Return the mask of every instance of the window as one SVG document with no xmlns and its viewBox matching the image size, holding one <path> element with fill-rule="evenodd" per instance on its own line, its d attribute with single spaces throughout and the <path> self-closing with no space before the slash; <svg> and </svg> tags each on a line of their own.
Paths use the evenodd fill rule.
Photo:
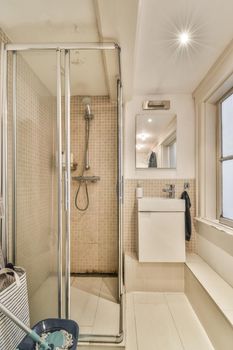
<svg viewBox="0 0 233 350">
<path fill-rule="evenodd" d="M 233 226 L 233 91 L 232 91 L 222 98 L 219 104 L 220 137 L 219 148 L 219 189 L 220 199 L 219 218 L 220 222 L 228 225 Z"/>
<path fill-rule="evenodd" d="M 174 132 L 166 138 L 161 145 L 162 151 L 162 163 L 164 168 L 176 168 L 176 132 Z"/>
<path fill-rule="evenodd" d="M 169 162 L 170 168 L 176 168 L 176 140 L 175 140 L 168 146 L 169 152 Z"/>
</svg>

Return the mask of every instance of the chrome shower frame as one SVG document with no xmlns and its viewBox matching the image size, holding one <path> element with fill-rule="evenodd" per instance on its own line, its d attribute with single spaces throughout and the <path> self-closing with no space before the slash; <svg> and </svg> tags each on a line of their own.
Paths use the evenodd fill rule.
<svg viewBox="0 0 233 350">
<path fill-rule="evenodd" d="M 111 335 L 92 335 L 88 334 L 84 335 L 80 334 L 80 342 L 101 343 L 120 343 L 123 339 L 124 320 L 123 313 L 123 248 L 122 244 L 123 240 L 123 202 L 124 194 L 123 185 L 124 181 L 123 172 L 123 109 L 122 94 L 121 71 L 121 50 L 118 44 L 114 43 L 44 43 L 36 44 L 32 43 L 22 44 L 1 44 L 1 74 L 0 97 L 1 119 L 1 194 L 3 198 L 4 208 L 4 216 L 1 223 L 1 231 L 0 240 L 6 260 L 11 259 L 15 262 L 17 257 L 16 245 L 17 229 L 17 207 L 16 203 L 17 187 L 17 180 L 16 176 L 17 164 L 17 134 L 16 130 L 17 117 L 16 100 L 17 96 L 16 85 L 16 76 L 17 72 L 16 61 L 17 52 L 36 50 L 45 50 L 56 51 L 57 55 L 57 75 L 56 79 L 57 85 L 57 137 L 58 163 L 58 185 L 57 189 L 58 199 L 58 275 L 58 308 L 59 318 L 63 315 L 70 319 L 70 183 L 71 179 L 70 172 L 70 50 L 117 50 L 119 77 L 117 81 L 117 112 L 118 138 L 118 170 L 117 175 L 118 219 L 118 296 L 121 310 L 120 315 L 119 333 Z M 9 51 L 13 52 L 13 129 L 12 151 L 13 165 L 12 209 L 8 208 L 8 169 L 7 160 L 8 156 L 7 143 L 7 121 L 8 117 L 7 108 L 7 85 L 8 81 L 7 72 L 8 65 L 7 58 Z M 62 187 L 62 158 L 61 154 L 62 144 L 61 129 L 62 131 L 61 114 L 61 53 L 65 52 L 65 110 L 66 158 L 65 181 L 64 185 L 65 189 L 65 197 L 63 200 Z M 65 253 L 66 251 L 65 284 L 65 310 L 63 310 L 62 287 L 62 254 L 63 250 L 62 243 L 63 228 L 62 217 L 62 201 L 65 200 L 66 215 L 65 224 L 66 230 L 65 234 L 66 240 Z M 12 233 L 8 229 L 8 213 L 10 209 L 12 210 Z"/>
</svg>

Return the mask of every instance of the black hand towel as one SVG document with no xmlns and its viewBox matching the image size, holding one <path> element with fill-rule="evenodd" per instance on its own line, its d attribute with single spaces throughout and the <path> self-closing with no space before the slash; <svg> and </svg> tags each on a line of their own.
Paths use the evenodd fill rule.
<svg viewBox="0 0 233 350">
<path fill-rule="evenodd" d="M 181 196 L 182 197 L 180 198 L 185 200 L 185 237 L 187 241 L 190 241 L 192 230 L 191 216 L 190 212 L 191 204 L 190 198 L 187 192 L 188 191 L 184 191 Z"/>
<path fill-rule="evenodd" d="M 149 168 L 152 167 L 158 168 L 157 167 L 157 157 L 155 152 L 151 152 L 151 154 L 149 160 Z"/>
</svg>

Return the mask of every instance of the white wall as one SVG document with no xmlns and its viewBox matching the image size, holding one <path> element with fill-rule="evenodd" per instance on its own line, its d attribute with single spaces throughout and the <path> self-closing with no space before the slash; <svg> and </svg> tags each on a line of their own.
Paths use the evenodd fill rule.
<svg viewBox="0 0 233 350">
<path fill-rule="evenodd" d="M 142 96 L 136 96 L 125 105 L 125 127 L 124 144 L 125 178 L 135 179 L 141 178 L 146 179 L 167 178 L 186 179 L 195 178 L 195 123 L 194 102 L 192 96 L 188 94 L 178 94 L 174 95 L 164 95 Z M 136 114 L 144 113 L 153 114 L 153 111 L 142 111 L 142 102 L 147 99 L 160 100 L 171 100 L 171 109 L 168 111 L 177 115 L 177 169 L 136 169 L 135 162 L 135 118 Z"/>
</svg>

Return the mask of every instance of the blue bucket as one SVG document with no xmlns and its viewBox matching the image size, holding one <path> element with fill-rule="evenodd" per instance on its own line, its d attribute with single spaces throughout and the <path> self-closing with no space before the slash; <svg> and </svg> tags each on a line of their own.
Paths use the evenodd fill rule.
<svg viewBox="0 0 233 350">
<path fill-rule="evenodd" d="M 43 333 L 52 332 L 61 330 L 65 330 L 66 331 L 70 334 L 72 334 L 73 340 L 73 346 L 68 350 L 76 350 L 77 348 L 78 338 L 79 332 L 79 328 L 76 322 L 71 320 L 61 319 L 47 319 L 42 321 L 41 321 L 35 325 L 32 329 L 40 336 Z M 36 343 L 31 339 L 29 335 L 27 335 L 18 346 L 17 349 L 22 350 L 34 350 L 35 348 Z"/>
</svg>

